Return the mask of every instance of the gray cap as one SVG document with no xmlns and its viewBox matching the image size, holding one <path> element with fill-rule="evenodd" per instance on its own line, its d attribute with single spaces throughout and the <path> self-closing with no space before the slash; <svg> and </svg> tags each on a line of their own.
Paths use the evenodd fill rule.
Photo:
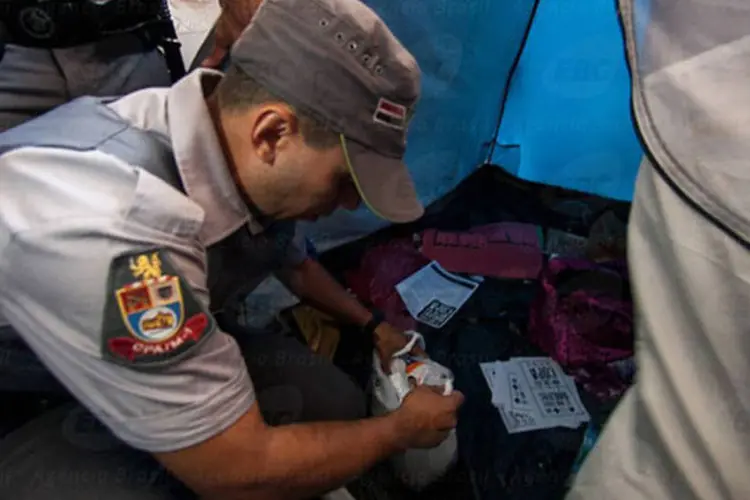
<svg viewBox="0 0 750 500">
<path fill-rule="evenodd" d="M 420 217 L 424 210 L 417 197 L 411 177 L 403 162 L 408 124 L 420 94 L 420 70 L 414 58 L 401 44 L 377 15 L 359 0 L 265 0 L 256 13 L 251 23 L 232 48 L 231 61 L 271 92 L 340 134 L 347 162 L 362 199 L 374 213 L 393 222 L 410 222 Z"/>
</svg>

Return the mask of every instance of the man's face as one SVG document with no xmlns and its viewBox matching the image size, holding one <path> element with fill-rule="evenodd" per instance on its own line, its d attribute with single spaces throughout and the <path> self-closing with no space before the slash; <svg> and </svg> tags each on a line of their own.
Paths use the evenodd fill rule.
<svg viewBox="0 0 750 500">
<path fill-rule="evenodd" d="M 353 210 L 357 208 L 360 202 L 360 198 L 345 161 L 345 156 L 341 145 L 320 149 L 308 145 L 299 134 L 290 138 L 289 146 L 279 153 L 278 163 L 274 177 L 274 182 L 278 197 L 278 217 L 283 218 L 314 220 L 320 217 L 329 215 L 338 208 Z"/>
<path fill-rule="evenodd" d="M 245 113 L 223 115 L 222 126 L 236 180 L 251 202 L 264 214 L 274 219 L 302 219 L 313 220 L 330 214 L 338 208 L 356 209 L 360 202 L 360 198 L 346 164 L 344 151 L 338 142 L 328 147 L 315 147 L 307 143 L 302 136 L 299 119 L 289 107 L 282 104 L 274 103 L 253 108 Z"/>
</svg>

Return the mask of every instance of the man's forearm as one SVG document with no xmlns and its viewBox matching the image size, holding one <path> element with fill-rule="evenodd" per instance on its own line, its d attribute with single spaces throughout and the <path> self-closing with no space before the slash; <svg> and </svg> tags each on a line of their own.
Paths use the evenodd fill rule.
<svg viewBox="0 0 750 500">
<path fill-rule="evenodd" d="M 308 259 L 296 267 L 280 272 L 279 277 L 291 291 L 304 301 L 344 322 L 364 326 L 372 317 L 371 312 L 341 286 L 322 265 L 312 259 Z"/>
<path fill-rule="evenodd" d="M 248 486 L 230 494 L 220 493 L 222 499 L 262 500 L 297 499 L 309 498 L 340 487 L 387 457 L 402 450 L 403 438 L 399 436 L 397 416 L 388 416 L 350 422 L 326 422 L 307 424 L 297 424 L 268 428 L 263 448 L 256 456 L 252 478 L 247 481 Z"/>
</svg>

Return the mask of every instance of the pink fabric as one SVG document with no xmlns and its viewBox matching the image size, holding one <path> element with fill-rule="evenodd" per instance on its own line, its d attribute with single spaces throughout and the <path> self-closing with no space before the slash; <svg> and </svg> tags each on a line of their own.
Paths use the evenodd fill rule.
<svg viewBox="0 0 750 500">
<path fill-rule="evenodd" d="M 609 364 L 633 356 L 633 328 L 632 303 L 626 295 L 627 271 L 623 263 L 605 265 L 574 258 L 551 259 L 542 273 L 540 282 L 541 288 L 532 305 L 529 327 L 529 338 L 554 359 L 588 391 L 603 399 L 621 395 L 628 385 Z M 610 286 L 600 286 L 606 282 Z"/>
<path fill-rule="evenodd" d="M 395 288 L 397 284 L 429 263 L 429 259 L 422 255 L 415 247 L 411 239 L 393 240 L 385 244 L 373 248 L 366 252 L 358 268 L 345 274 L 346 282 L 357 297 L 365 303 L 369 303 L 383 312 L 388 322 L 402 329 L 416 329 L 418 323 L 411 316 Z"/>
<path fill-rule="evenodd" d="M 422 253 L 430 259 L 438 262 L 442 267 L 451 272 L 463 273 L 509 279 L 534 279 L 538 277 L 543 261 L 540 237 L 537 226 L 518 223 L 498 223 L 475 227 L 465 232 L 439 231 L 431 228 L 422 233 Z"/>
</svg>

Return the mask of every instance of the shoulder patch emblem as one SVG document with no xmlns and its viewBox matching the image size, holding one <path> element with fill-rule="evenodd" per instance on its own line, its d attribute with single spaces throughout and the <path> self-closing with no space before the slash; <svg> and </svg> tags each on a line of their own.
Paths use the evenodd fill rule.
<svg viewBox="0 0 750 500">
<path fill-rule="evenodd" d="M 144 368 L 169 365 L 177 361 L 216 330 L 215 321 L 193 294 L 190 288 L 162 250 L 155 249 L 147 252 L 131 253 L 119 256 L 112 261 L 109 275 L 106 306 L 102 331 L 102 353 L 105 358 L 122 365 Z"/>
</svg>

